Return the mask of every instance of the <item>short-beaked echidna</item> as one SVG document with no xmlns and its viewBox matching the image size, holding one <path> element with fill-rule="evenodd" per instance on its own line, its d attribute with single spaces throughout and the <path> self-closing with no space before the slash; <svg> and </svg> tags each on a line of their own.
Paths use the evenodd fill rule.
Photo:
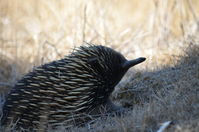
<svg viewBox="0 0 199 132">
<path fill-rule="evenodd" d="M 109 98 L 115 87 L 129 68 L 139 63 L 143 62 L 145 58 L 140 58 L 128 61 L 124 56 L 112 49 L 101 45 L 86 45 L 75 49 L 71 54 L 62 59 L 45 64 L 36 68 L 31 72 L 24 76 L 21 80 L 17 82 L 15 86 L 7 96 L 3 109 L 3 116 L 1 122 L 2 125 L 8 125 L 12 122 L 19 128 L 28 128 L 37 127 L 43 123 L 43 125 L 50 124 L 60 124 L 64 122 L 75 124 L 80 121 L 81 115 L 90 113 L 100 105 L 111 104 Z"/>
</svg>

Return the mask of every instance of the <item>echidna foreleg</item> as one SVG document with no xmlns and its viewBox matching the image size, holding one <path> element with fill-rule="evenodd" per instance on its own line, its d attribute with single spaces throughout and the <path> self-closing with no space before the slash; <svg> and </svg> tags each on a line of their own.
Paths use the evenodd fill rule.
<svg viewBox="0 0 199 132">
<path fill-rule="evenodd" d="M 106 103 L 103 105 L 102 106 L 102 110 L 104 108 L 106 113 L 110 114 L 114 114 L 118 115 L 119 113 L 119 115 L 123 113 L 121 112 L 123 112 L 125 108 L 124 108 L 121 106 L 115 105 L 109 98 Z"/>
</svg>

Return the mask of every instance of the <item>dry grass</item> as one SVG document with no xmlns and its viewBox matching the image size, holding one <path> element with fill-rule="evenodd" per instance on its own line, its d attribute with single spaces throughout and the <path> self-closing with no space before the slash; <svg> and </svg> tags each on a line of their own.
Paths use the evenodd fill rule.
<svg viewBox="0 0 199 132">
<path fill-rule="evenodd" d="M 199 130 L 199 94 L 199 36 L 198 38 L 199 30 L 199 1 L 195 0 L 142 0 L 138 1 L 134 0 L 103 0 L 99 1 L 85 0 L 76 1 L 70 0 L 65 1 L 63 0 L 58 1 L 54 0 L 49 1 L 41 0 L 42 1 L 28 0 L 24 1 L 18 0 L 0 0 L 0 94 L 6 94 L 9 90 L 21 76 L 29 71 L 35 66 L 60 58 L 67 54 L 76 46 L 82 45 L 85 42 L 106 45 L 115 49 L 123 54 L 130 59 L 142 56 L 146 57 L 147 61 L 130 70 L 117 87 L 112 98 L 124 106 L 132 108 L 124 117 L 111 117 L 102 122 L 100 120 L 90 127 L 74 128 L 70 131 L 156 131 L 161 123 L 170 120 L 174 122 L 168 131 L 195 131 Z"/>
</svg>

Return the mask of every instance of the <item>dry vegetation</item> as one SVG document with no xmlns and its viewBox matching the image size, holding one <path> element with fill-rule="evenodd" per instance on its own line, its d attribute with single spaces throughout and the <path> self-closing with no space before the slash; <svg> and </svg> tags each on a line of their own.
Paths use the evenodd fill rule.
<svg viewBox="0 0 199 132">
<path fill-rule="evenodd" d="M 111 98 L 126 107 L 131 109 L 123 117 L 111 117 L 102 121 L 100 120 L 90 126 L 86 126 L 82 128 L 71 128 L 71 131 L 145 131 L 155 131 L 159 128 L 161 123 L 168 121 L 173 122 L 168 131 L 174 131 L 178 132 L 185 131 L 199 131 L 199 7 L 199 0 L 102 0 L 98 1 L 90 0 L 81 0 L 77 1 L 71 0 L 50 0 L 52 1 L 42 0 L 38 1 L 34 0 L 0 0 L 0 94 L 5 95 L 21 76 L 29 71 L 35 66 L 60 58 L 72 51 L 73 47 L 81 45 L 86 42 L 105 45 L 115 49 L 120 52 L 130 59 L 142 56 L 146 57 L 147 61 L 131 69 L 117 87 Z"/>
</svg>

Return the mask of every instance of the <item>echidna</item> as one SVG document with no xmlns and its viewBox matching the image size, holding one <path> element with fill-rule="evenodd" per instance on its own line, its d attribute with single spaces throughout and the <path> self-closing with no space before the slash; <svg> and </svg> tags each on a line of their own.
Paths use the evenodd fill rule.
<svg viewBox="0 0 199 132">
<path fill-rule="evenodd" d="M 65 122 L 65 126 L 69 124 L 75 125 L 85 119 L 82 119 L 82 115 L 89 114 L 101 105 L 110 105 L 109 109 L 114 111 L 116 107 L 110 102 L 109 97 L 118 83 L 129 68 L 144 61 L 143 57 L 133 60 L 127 61 L 124 56 L 112 49 L 104 46 L 86 45 L 75 49 L 72 53 L 63 59 L 51 62 L 38 67 L 23 77 L 15 86 L 8 95 L 3 108 L 3 116 L 1 122 L 2 125 L 8 125 L 14 123 L 18 129 L 38 128 L 42 125 L 53 124 L 57 125 Z"/>
</svg>

